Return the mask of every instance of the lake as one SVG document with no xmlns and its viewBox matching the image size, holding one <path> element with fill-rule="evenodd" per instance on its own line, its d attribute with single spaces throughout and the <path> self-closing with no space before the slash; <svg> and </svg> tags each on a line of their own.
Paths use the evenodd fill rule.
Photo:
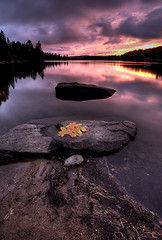
<svg viewBox="0 0 162 240">
<path fill-rule="evenodd" d="M 151 211 L 154 211 L 162 217 L 162 206 L 161 202 L 162 196 L 162 64 L 154 63 L 142 63 L 115 61 L 99 61 L 78 61 L 56 62 L 48 62 L 41 65 L 27 63 L 25 64 L 0 64 L 0 70 L 1 74 L 0 81 L 0 134 L 2 134 L 12 127 L 26 122 L 33 119 L 56 117 L 65 120 L 80 120 L 89 119 L 96 120 L 119 121 L 125 120 L 134 122 L 138 128 L 136 139 L 127 146 L 120 152 L 112 155 L 103 157 L 98 163 L 102 168 L 103 161 L 107 161 L 110 171 L 122 185 L 131 197 L 142 204 Z M 80 102 L 60 100 L 55 97 L 55 86 L 61 82 L 76 82 L 96 85 L 115 89 L 116 93 L 111 97 L 107 99 L 83 101 Z"/>
</svg>

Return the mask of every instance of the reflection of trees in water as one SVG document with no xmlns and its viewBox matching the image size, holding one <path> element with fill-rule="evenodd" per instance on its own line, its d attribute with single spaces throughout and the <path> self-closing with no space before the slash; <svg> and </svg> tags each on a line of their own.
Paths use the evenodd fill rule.
<svg viewBox="0 0 162 240">
<path fill-rule="evenodd" d="M 41 76 L 42 80 L 44 77 L 44 71 L 46 67 L 58 67 L 62 65 L 68 65 L 68 61 L 62 62 L 53 62 L 47 61 L 49 62 L 35 63 L 29 63 L 31 62 L 25 63 L 18 63 L 0 64 L 0 105 L 2 104 L 1 103 L 6 101 L 9 97 L 9 90 L 10 86 L 14 89 L 16 82 L 21 79 L 25 79 L 26 77 L 30 77 L 34 80 L 36 79 L 37 75 Z M 155 74 L 157 79 L 158 79 L 162 78 L 162 64 L 157 64 L 145 63 L 138 65 L 140 64 L 128 63 L 127 65 L 126 61 L 122 66 L 136 71 L 143 71 L 143 72 Z"/>
<path fill-rule="evenodd" d="M 10 64 L 12 63 L 6 64 L 0 64 L 0 106 L 1 104 L 1 103 L 6 101 L 9 97 L 9 91 L 10 85 L 13 89 L 15 87 L 15 83 L 19 80 L 21 79 L 25 79 L 26 77 L 30 77 L 34 80 L 36 79 L 37 75 L 41 76 L 42 80 L 44 77 L 44 71 L 46 67 L 51 67 L 49 66 L 55 67 L 59 66 L 62 64 L 67 64 L 67 62 L 50 62 L 34 63 L 27 62 L 29 63 L 20 63 L 14 64 L 16 63 Z"/>
<path fill-rule="evenodd" d="M 4 88 L 2 89 L 0 89 L 0 106 L 1 104 L 1 103 L 6 101 L 9 97 L 9 87 L 8 86 L 4 86 Z"/>
<path fill-rule="evenodd" d="M 45 67 L 55 67 L 63 65 L 68 65 L 69 63 L 68 61 L 62 62 L 64 61 L 60 62 L 59 61 L 57 62 L 51 62 L 53 61 L 49 62 L 51 61 L 46 61 L 45 63 Z"/>
<path fill-rule="evenodd" d="M 139 71 L 141 70 L 142 72 L 151 73 L 155 75 L 156 77 L 156 79 L 158 79 L 162 78 L 162 64 L 152 64 L 146 63 L 139 65 L 135 65 L 134 63 L 132 64 L 128 63 L 130 64 L 125 64 L 125 62 L 122 66 L 126 68 L 129 68 L 138 72 Z"/>
</svg>

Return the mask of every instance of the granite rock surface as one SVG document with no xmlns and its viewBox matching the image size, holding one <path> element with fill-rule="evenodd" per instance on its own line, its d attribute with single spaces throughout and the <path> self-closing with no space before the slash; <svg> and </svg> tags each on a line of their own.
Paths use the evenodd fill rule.
<svg viewBox="0 0 162 240">
<path fill-rule="evenodd" d="M 87 131 L 81 136 L 73 137 L 66 135 L 63 137 L 57 135 L 60 130 L 61 125 L 62 126 L 66 127 L 69 123 L 74 121 L 60 121 L 52 118 L 50 119 L 46 119 L 34 120 L 29 122 L 25 124 L 19 125 L 13 128 L 8 132 L 1 136 L 0 137 L 0 157 L 10 156 L 11 157 L 16 154 L 49 154 L 55 151 L 70 150 L 76 150 L 80 151 L 84 150 L 91 151 L 99 153 L 105 152 L 109 153 L 114 152 L 120 150 L 124 146 L 128 144 L 130 140 L 134 139 L 137 131 L 135 124 L 127 121 L 119 122 L 94 121 L 86 120 L 76 121 L 76 123 L 81 123 L 83 127 L 85 127 Z"/>
</svg>

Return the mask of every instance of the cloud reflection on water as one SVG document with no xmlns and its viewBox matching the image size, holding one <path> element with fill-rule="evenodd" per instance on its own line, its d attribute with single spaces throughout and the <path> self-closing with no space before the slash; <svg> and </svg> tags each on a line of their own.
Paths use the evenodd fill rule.
<svg viewBox="0 0 162 240">
<path fill-rule="evenodd" d="M 115 111 L 120 115 L 124 117 L 124 115 L 129 118 L 132 118 L 136 110 L 137 112 L 135 118 L 144 119 L 143 115 L 147 121 L 155 120 L 159 121 L 161 116 L 162 88 L 162 83 L 161 78 L 156 78 L 157 73 L 154 70 L 151 72 L 152 69 L 159 69 L 156 67 L 152 67 L 152 65 L 144 64 L 148 67 L 145 69 L 143 64 L 134 63 L 112 62 L 96 62 L 92 61 L 90 62 L 76 62 L 71 62 L 68 67 L 60 66 L 60 68 L 56 68 L 55 71 L 51 68 L 46 69 L 45 72 L 55 79 L 56 82 L 71 82 L 76 81 L 81 83 L 83 82 L 87 84 L 95 84 L 102 87 L 114 88 L 117 92 L 109 99 L 100 101 L 100 109 L 102 109 L 102 113 L 100 112 L 101 115 L 108 115 L 109 117 L 108 111 Z M 91 105 L 88 101 L 86 104 Z M 97 113 L 95 106 L 95 102 L 94 107 Z M 91 112 L 93 111 L 91 106 Z M 57 83 L 53 83 L 54 85 Z"/>
<path fill-rule="evenodd" d="M 2 125 L 13 120 L 13 125 L 30 119 L 31 118 L 50 117 L 54 116 L 56 117 L 63 116 L 67 119 L 71 115 L 86 119 L 100 119 L 104 118 L 120 120 L 124 119 L 133 121 L 146 121 L 153 124 L 158 123 L 162 115 L 161 111 L 162 103 L 162 78 L 156 78 L 157 72 L 154 70 L 159 68 L 154 64 L 133 63 L 119 62 L 91 61 L 79 62 L 81 61 L 73 61 L 71 62 L 60 62 L 48 64 L 48 67 L 42 66 L 42 68 L 37 70 L 35 68 L 35 74 L 31 69 L 27 72 L 25 78 L 25 71 L 22 78 L 20 73 L 13 74 L 10 81 L 0 86 L 1 95 L 0 100 L 3 104 L 0 108 L 1 121 Z M 75 81 L 88 84 L 94 84 L 103 87 L 113 88 L 117 91 L 112 97 L 106 100 L 102 100 L 83 103 L 75 103 L 71 101 L 68 102 L 55 99 L 55 87 L 60 82 L 75 82 Z M 6 97 L 4 100 L 4 93 L 6 93 Z M 36 72 L 40 73 L 39 77 Z M 33 73 L 35 77 L 33 81 Z M 5 117 L 5 121 L 1 120 Z M 144 68 L 145 64 L 147 68 Z M 5 76 L 3 73 L 3 79 Z"/>
</svg>

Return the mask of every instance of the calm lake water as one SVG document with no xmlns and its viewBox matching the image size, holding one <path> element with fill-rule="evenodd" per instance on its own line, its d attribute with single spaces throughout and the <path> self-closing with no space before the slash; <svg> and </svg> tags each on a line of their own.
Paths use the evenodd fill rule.
<svg viewBox="0 0 162 240">
<path fill-rule="evenodd" d="M 56 62 L 44 64 L 42 66 L 27 64 L 16 64 L 0 65 L 0 70 L 1 74 L 0 81 L 0 134 L 4 133 L 10 128 L 16 125 L 21 124 L 33 119 L 56 117 L 68 120 L 91 119 L 97 120 L 120 121 L 125 120 L 134 122 L 137 125 L 138 131 L 136 139 L 132 142 L 120 152 L 103 158 L 108 162 L 110 170 L 130 195 L 136 200 L 152 211 L 156 212 L 162 216 L 162 206 L 161 202 L 162 196 L 162 64 L 150 63 L 117 62 L 113 61 L 70 61 L 68 62 Z M 55 96 L 55 86 L 61 82 L 77 82 L 89 84 L 94 84 L 103 87 L 115 88 L 116 92 L 111 98 L 100 100 L 93 100 L 80 102 L 59 100 Z"/>
</svg>

